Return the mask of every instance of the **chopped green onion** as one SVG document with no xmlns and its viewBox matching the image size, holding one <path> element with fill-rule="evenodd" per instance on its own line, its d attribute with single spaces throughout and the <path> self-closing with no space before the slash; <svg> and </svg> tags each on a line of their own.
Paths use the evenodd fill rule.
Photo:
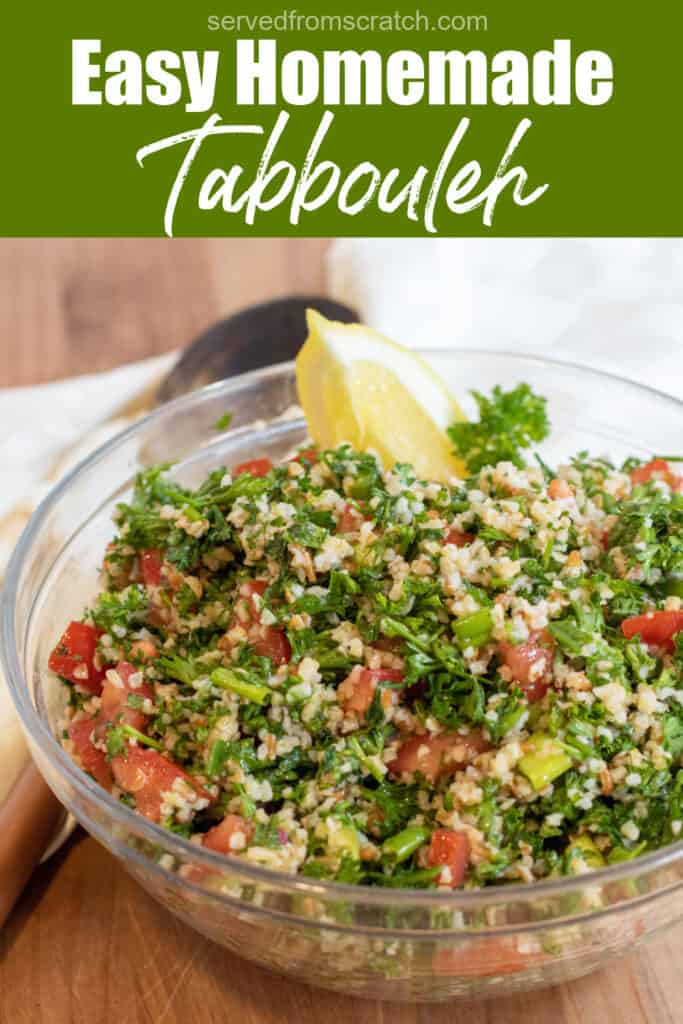
<svg viewBox="0 0 683 1024">
<path fill-rule="evenodd" d="M 363 750 L 357 738 L 353 736 L 349 743 L 351 749 L 367 773 L 372 775 L 378 782 L 382 782 L 385 776 L 379 767 Z"/>
<path fill-rule="evenodd" d="M 525 706 L 518 702 L 517 704 L 500 714 L 496 726 L 496 734 L 501 737 L 505 736 L 508 733 L 516 726 L 525 711 Z"/>
<path fill-rule="evenodd" d="M 483 608 L 453 623 L 452 630 L 458 644 L 462 647 L 481 647 L 489 641 L 492 632 L 493 622 L 489 608 Z"/>
<path fill-rule="evenodd" d="M 350 493 L 353 498 L 357 500 L 364 500 L 369 498 L 371 491 L 376 479 L 376 475 L 369 472 L 361 472 L 354 480 L 350 488 Z"/>
<path fill-rule="evenodd" d="M 400 863 L 407 859 L 432 836 L 430 830 L 422 826 L 410 826 L 384 841 L 382 848 L 382 853 L 395 863 Z"/>
<path fill-rule="evenodd" d="M 518 768 L 529 780 L 536 791 L 543 790 L 553 781 L 560 776 L 572 766 L 572 761 L 559 741 L 543 733 L 536 733 L 530 737 L 528 742 L 533 748 L 531 752 L 523 756 L 518 763 Z"/>
<path fill-rule="evenodd" d="M 552 558 L 555 542 L 555 537 L 550 537 L 546 543 L 544 549 L 542 556 L 542 564 L 545 570 L 549 568 Z"/>
<path fill-rule="evenodd" d="M 132 726 L 128 724 L 124 724 L 120 727 L 122 731 L 131 738 L 134 738 L 138 743 L 152 748 L 159 751 L 163 751 L 164 749 L 163 745 L 159 742 L 149 737 Z"/>
<path fill-rule="evenodd" d="M 191 661 L 187 659 L 182 658 L 177 655 L 167 655 L 158 659 L 155 664 L 167 676 L 189 686 L 201 675 L 202 670 Z"/>
<path fill-rule="evenodd" d="M 596 869 L 605 866 L 605 860 L 601 852 L 591 837 L 587 835 L 581 835 L 574 838 L 569 845 L 567 850 L 568 858 L 568 868 L 571 874 L 581 874 L 577 861 L 583 864 L 590 869 Z"/>
<path fill-rule="evenodd" d="M 218 668 L 211 673 L 210 679 L 214 685 L 234 693 L 255 704 L 262 705 L 267 703 L 272 694 L 272 690 L 265 685 L 249 682 L 230 669 Z"/>
<path fill-rule="evenodd" d="M 398 888 L 413 888 L 427 886 L 441 876 L 442 868 L 439 866 L 437 867 L 420 870 L 400 872 L 396 874 L 384 876 L 381 882 L 382 886 Z"/>
<path fill-rule="evenodd" d="M 206 771 L 209 776 L 216 776 L 220 774 L 229 751 L 229 746 L 227 742 L 219 738 L 212 744 L 206 766 Z"/>
<path fill-rule="evenodd" d="M 248 820 L 252 820 L 255 818 L 257 807 L 255 803 L 248 795 L 243 784 L 237 784 L 235 788 L 239 794 L 242 812 L 243 817 Z"/>
<path fill-rule="evenodd" d="M 217 431 L 224 431 L 229 427 L 233 417 L 233 414 L 230 412 L 225 412 L 222 416 L 217 419 L 213 425 L 213 429 Z"/>
<path fill-rule="evenodd" d="M 354 827 L 347 825 L 339 825 L 339 827 L 328 829 L 328 846 L 331 851 L 349 856 L 354 860 L 360 860 L 360 842 L 358 832 Z"/>
<path fill-rule="evenodd" d="M 631 860 L 641 855 L 647 847 L 647 842 L 643 841 L 630 849 L 622 846 L 616 847 L 611 850 L 608 856 L 608 862 L 611 864 L 620 863 Z"/>
</svg>

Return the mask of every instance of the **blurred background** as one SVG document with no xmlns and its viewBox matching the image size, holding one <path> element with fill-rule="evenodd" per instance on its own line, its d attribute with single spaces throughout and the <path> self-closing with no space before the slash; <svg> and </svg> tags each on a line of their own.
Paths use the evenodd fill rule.
<svg viewBox="0 0 683 1024">
<path fill-rule="evenodd" d="M 187 239 L 0 239 L 0 387 L 41 384 L 75 374 L 98 372 L 183 346 L 212 321 L 248 304 L 294 291 L 324 289 L 325 276 L 323 256 L 329 244 L 323 240 L 273 239 Z"/>
<path fill-rule="evenodd" d="M 293 292 L 328 293 L 356 307 L 367 322 L 408 345 L 476 347 L 536 351 L 614 371 L 683 395 L 683 241 L 674 239 L 336 239 L 265 239 L 0 239 L 0 388 L 34 385 L 78 374 L 95 373 L 182 347 L 212 322 L 250 304 Z"/>
</svg>

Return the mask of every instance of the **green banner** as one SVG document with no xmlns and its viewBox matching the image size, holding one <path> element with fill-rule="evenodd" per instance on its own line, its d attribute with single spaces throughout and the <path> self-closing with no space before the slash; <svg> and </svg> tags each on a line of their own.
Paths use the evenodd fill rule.
<svg viewBox="0 0 683 1024">
<path fill-rule="evenodd" d="M 682 235 L 683 223 L 679 165 L 680 43 L 683 17 L 680 5 L 628 5 L 581 0 L 557 3 L 430 3 L 296 4 L 217 0 L 212 3 L 71 2 L 42 10 L 19 4 L 4 13 L 3 89 L 5 129 L 0 228 L 4 235 L 484 235 Z"/>
</svg>

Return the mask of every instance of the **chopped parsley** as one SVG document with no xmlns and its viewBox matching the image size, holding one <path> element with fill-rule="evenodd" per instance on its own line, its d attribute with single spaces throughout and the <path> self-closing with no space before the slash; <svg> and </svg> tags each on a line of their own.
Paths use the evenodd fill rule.
<svg viewBox="0 0 683 1024">
<path fill-rule="evenodd" d="M 213 425 L 213 429 L 220 432 L 227 430 L 232 422 L 233 416 L 233 412 L 226 411 L 223 415 L 219 417 Z"/>
<path fill-rule="evenodd" d="M 456 422 L 449 427 L 448 434 L 455 447 L 455 453 L 465 461 L 468 472 L 473 476 L 485 466 L 508 460 L 520 468 L 526 464 L 521 452 L 533 443 L 539 443 L 548 436 L 550 427 L 546 409 L 546 399 L 535 394 L 527 383 L 522 383 L 507 392 L 499 386 L 494 387 L 490 398 L 477 391 L 472 392 L 478 407 L 479 419 L 474 422 Z"/>
<path fill-rule="evenodd" d="M 429 484 L 403 463 L 385 473 L 374 455 L 344 445 L 271 468 L 259 476 L 216 469 L 196 490 L 180 485 L 169 466 L 141 473 L 131 500 L 116 510 L 117 533 L 103 556 L 103 589 L 75 631 L 67 631 L 53 653 L 55 670 L 70 689 L 64 742 L 78 762 L 129 806 L 195 843 L 288 872 L 353 884 L 392 887 L 479 886 L 554 877 L 632 858 L 677 839 L 683 827 L 683 494 L 674 469 L 632 459 L 619 467 L 583 452 L 555 471 L 538 458 L 525 467 L 523 452 L 548 434 L 545 401 L 523 385 L 477 398 L 480 422 L 454 425 L 449 432 L 472 477 L 464 484 Z"/>
</svg>

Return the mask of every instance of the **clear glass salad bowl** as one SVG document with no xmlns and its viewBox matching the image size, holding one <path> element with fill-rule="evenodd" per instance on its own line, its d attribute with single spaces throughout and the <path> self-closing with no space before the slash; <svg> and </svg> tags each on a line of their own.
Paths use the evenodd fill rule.
<svg viewBox="0 0 683 1024">
<path fill-rule="evenodd" d="M 159 409 L 95 452 L 53 490 L 32 518 L 11 560 L 2 601 L 2 659 L 9 686 L 36 762 L 53 790 L 79 822 L 114 854 L 157 900 L 195 929 L 233 951 L 267 967 L 311 983 L 362 996 L 412 1000 L 444 1000 L 506 993 L 567 980 L 586 973 L 683 916 L 683 841 L 625 863 L 580 876 L 528 885 L 507 885 L 466 892 L 413 891 L 356 887 L 280 874 L 205 850 L 145 820 L 104 792 L 69 759 L 55 735 L 65 693 L 46 670 L 48 654 L 69 618 L 78 617 L 96 592 L 102 552 L 113 531 L 111 512 L 130 492 L 136 471 L 160 461 L 175 461 L 174 472 L 185 482 L 197 484 L 209 470 L 264 454 L 278 459 L 306 438 L 304 421 L 285 413 L 297 399 L 292 365 L 280 365 L 213 385 Z M 683 434 L 683 404 L 618 378 L 574 366 L 510 354 L 452 351 L 424 353 L 467 407 L 467 391 L 527 381 L 548 399 L 553 435 L 541 452 L 550 464 L 582 449 L 619 458 L 674 447 Z M 219 434 L 213 425 L 227 409 L 234 414 L 230 431 Z"/>
</svg>

